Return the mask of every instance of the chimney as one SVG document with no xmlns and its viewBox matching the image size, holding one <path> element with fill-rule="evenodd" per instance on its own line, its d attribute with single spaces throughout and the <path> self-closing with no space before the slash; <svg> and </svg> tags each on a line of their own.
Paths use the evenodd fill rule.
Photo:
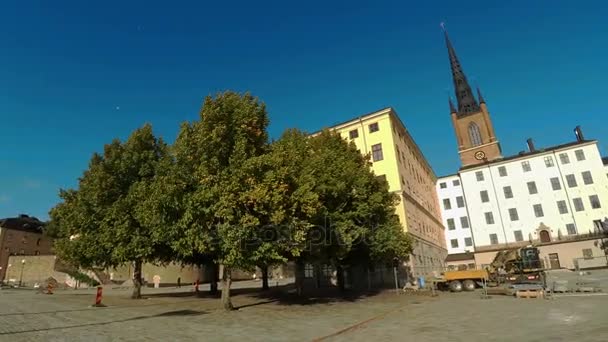
<svg viewBox="0 0 608 342">
<path fill-rule="evenodd" d="M 535 150 L 535 148 L 532 138 L 528 138 L 526 142 L 527 142 L 527 144 L 529 152 L 534 152 Z"/>
<path fill-rule="evenodd" d="M 584 137 L 580 126 L 576 126 L 574 130 L 576 137 L 577 141 L 580 142 L 584 140 Z"/>
</svg>

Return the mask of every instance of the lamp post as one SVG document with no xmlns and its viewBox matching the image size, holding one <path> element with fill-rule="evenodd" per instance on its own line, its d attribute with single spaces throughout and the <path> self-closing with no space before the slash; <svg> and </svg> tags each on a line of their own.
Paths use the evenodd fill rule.
<svg viewBox="0 0 608 342">
<path fill-rule="evenodd" d="M 22 265 L 20 274 L 19 287 L 23 286 L 22 285 L 22 280 L 23 276 L 24 266 L 26 262 L 26 260 L 24 259 L 22 259 L 21 262 Z"/>
</svg>

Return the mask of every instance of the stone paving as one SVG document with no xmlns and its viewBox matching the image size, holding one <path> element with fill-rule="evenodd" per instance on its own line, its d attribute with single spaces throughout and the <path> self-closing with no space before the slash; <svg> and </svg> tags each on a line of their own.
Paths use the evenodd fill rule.
<svg viewBox="0 0 608 342">
<path fill-rule="evenodd" d="M 36 294 L 33 290 L 6 289 L 0 290 L 0 341 L 260 341 L 310 341 L 322 338 L 329 341 L 400 340 L 424 341 L 608 341 L 608 296 L 600 295 L 561 296 L 551 300 L 523 299 L 498 296 L 482 300 L 479 293 L 442 293 L 434 298 L 384 292 L 377 295 L 350 300 L 321 299 L 308 303 L 297 302 L 287 295 L 278 296 L 279 287 L 265 297 L 256 289 L 235 290 L 234 305 L 240 307 L 238 311 L 226 312 L 220 309 L 218 298 L 194 297 L 191 286 L 182 288 L 144 289 L 147 299 L 135 301 L 128 299 L 129 291 L 124 289 L 107 290 L 104 298 L 105 308 L 89 307 L 94 300 L 94 290 L 70 290 L 58 291 L 53 295 Z M 246 288 L 246 284 L 240 284 L 236 287 Z"/>
</svg>

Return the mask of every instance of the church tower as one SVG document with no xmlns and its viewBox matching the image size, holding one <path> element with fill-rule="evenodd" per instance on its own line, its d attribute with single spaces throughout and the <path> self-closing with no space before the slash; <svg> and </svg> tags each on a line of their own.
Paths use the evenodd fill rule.
<svg viewBox="0 0 608 342">
<path fill-rule="evenodd" d="M 475 98 L 466 78 L 446 31 L 445 38 L 449 56 L 455 92 L 457 103 L 456 108 L 451 100 L 449 100 L 450 112 L 457 139 L 460 158 L 463 167 L 480 164 L 497 159 L 502 158 L 500 145 L 496 137 L 486 104 L 479 89 L 477 89 L 478 97 Z"/>
</svg>

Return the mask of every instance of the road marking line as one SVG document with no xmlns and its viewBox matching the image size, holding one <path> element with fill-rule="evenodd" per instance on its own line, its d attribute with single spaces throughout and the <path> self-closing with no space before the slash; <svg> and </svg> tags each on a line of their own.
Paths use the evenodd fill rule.
<svg viewBox="0 0 608 342">
<path fill-rule="evenodd" d="M 404 306 L 400 306 L 393 309 L 363 321 L 354 324 L 338 331 L 331 334 L 316 338 L 311 341 L 315 342 L 322 341 L 342 334 L 356 329 L 365 325 L 373 321 L 381 319 L 387 316 L 387 315 L 404 309 Z"/>
</svg>

